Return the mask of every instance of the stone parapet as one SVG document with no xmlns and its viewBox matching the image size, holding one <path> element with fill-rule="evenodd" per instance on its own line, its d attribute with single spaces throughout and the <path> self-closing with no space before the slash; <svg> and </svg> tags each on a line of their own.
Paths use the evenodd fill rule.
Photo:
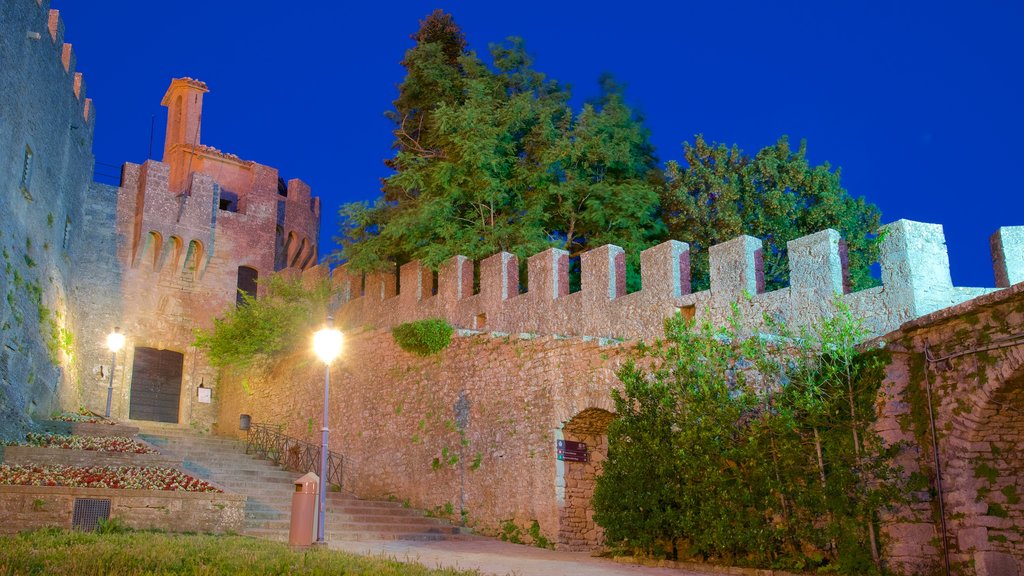
<svg viewBox="0 0 1024 576">
<path fill-rule="evenodd" d="M 83 128 L 91 133 L 95 123 L 95 113 L 92 100 L 86 97 L 86 85 L 83 74 L 76 71 L 77 59 L 74 52 L 72 44 L 65 42 L 65 26 L 59 11 L 48 8 L 49 2 L 37 3 L 40 29 L 31 29 L 26 32 L 28 38 L 37 41 L 48 41 L 54 47 L 55 59 L 59 60 L 67 76 L 67 88 L 79 103 L 81 115 L 85 125 Z"/>
<path fill-rule="evenodd" d="M 791 286 L 765 293 L 760 239 L 744 236 L 710 248 L 711 289 L 691 294 L 689 245 L 670 240 L 641 253 L 641 291 L 625 293 L 625 254 L 621 248 L 608 244 L 581 255 L 581 290 L 570 294 L 568 282 L 569 253 L 553 248 L 528 258 L 528 287 L 520 294 L 517 257 L 503 252 L 480 261 L 479 293 L 471 293 L 472 262 L 459 255 L 440 265 L 435 292 L 432 272 L 418 262 L 404 264 L 397 276 L 393 270 L 364 275 L 351 272 L 345 264 L 333 270 L 333 283 L 340 291 L 340 305 L 334 316 L 344 325 L 387 327 L 426 317 L 444 317 L 457 327 L 491 332 L 556 334 L 645 339 L 663 335 L 663 319 L 681 311 L 700 320 L 725 321 L 737 304 L 749 330 L 763 326 L 765 315 L 801 328 L 834 311 L 837 296 L 865 321 L 865 327 L 873 336 L 888 333 L 907 321 L 987 293 L 996 289 L 954 287 L 951 280 L 942 226 L 902 220 L 883 226 L 879 261 L 882 273 L 882 286 L 850 293 L 845 244 L 835 230 L 826 230 L 788 242 Z M 1018 245 L 1024 227 L 1002 228 L 992 240 L 997 267 L 1003 267 L 1001 284 L 1024 279 L 1024 260 Z"/>
</svg>

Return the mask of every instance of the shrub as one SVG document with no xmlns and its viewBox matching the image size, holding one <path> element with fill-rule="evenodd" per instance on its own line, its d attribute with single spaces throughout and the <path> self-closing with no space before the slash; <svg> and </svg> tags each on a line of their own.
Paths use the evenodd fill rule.
<svg viewBox="0 0 1024 576">
<path fill-rule="evenodd" d="M 452 327 L 446 320 L 438 318 L 431 318 L 402 324 L 392 329 L 392 333 L 396 343 L 404 350 L 422 356 L 434 354 L 444 349 L 449 345 L 454 331 Z"/>
<path fill-rule="evenodd" d="M 666 340 L 639 349 L 643 361 L 627 363 L 619 372 L 624 391 L 613 393 L 618 417 L 609 426 L 609 452 L 594 493 L 595 520 L 605 528 L 608 542 L 637 552 L 674 557 L 696 557 L 764 567 L 808 569 L 819 567 L 841 574 L 878 574 L 876 511 L 901 501 L 892 449 L 885 449 L 871 425 L 875 417 L 874 401 L 883 375 L 879 353 L 859 354 L 855 346 L 863 334 L 847 310 L 841 309 L 837 317 L 796 336 L 781 326 L 773 326 L 776 335 L 741 338 L 735 327 L 698 326 L 679 318 L 666 321 Z"/>
<path fill-rule="evenodd" d="M 329 280 L 323 279 L 311 285 L 305 284 L 301 278 L 290 279 L 279 275 L 270 276 L 266 296 L 258 299 L 242 293 L 243 303 L 214 321 L 213 330 L 196 330 L 194 345 L 207 351 L 210 364 L 216 367 L 245 368 L 259 361 L 271 361 L 308 344 L 315 327 L 324 321 L 333 292 Z"/>
</svg>

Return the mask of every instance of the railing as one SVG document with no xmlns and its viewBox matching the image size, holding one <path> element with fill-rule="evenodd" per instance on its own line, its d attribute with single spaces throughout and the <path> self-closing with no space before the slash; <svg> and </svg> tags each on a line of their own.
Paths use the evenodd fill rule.
<svg viewBox="0 0 1024 576">
<path fill-rule="evenodd" d="M 246 446 L 246 454 L 253 453 L 260 457 L 265 458 L 286 469 L 301 472 L 315 472 L 322 480 L 325 476 L 320 472 L 321 446 L 317 445 L 285 435 L 281 431 L 282 426 L 252 423 L 249 428 Z M 326 482 L 330 485 L 338 485 L 341 489 L 351 492 L 351 488 L 346 487 L 344 470 L 345 464 L 343 455 L 328 450 Z"/>
</svg>

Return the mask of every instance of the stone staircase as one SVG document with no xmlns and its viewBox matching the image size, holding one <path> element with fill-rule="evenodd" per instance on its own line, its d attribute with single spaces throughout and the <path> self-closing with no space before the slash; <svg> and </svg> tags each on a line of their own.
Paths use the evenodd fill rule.
<svg viewBox="0 0 1024 576">
<path fill-rule="evenodd" d="M 182 458 L 182 468 L 193 476 L 206 480 L 229 492 L 245 495 L 247 499 L 245 507 L 246 524 L 243 534 L 287 542 L 290 526 L 290 510 L 295 487 L 293 482 L 301 473 L 284 470 L 270 462 L 245 453 L 244 441 L 206 435 L 198 435 L 183 429 L 151 423 L 141 423 L 139 437 L 153 445 L 163 453 Z M 446 540 L 474 538 L 468 530 L 438 519 L 427 517 L 423 511 L 405 507 L 399 502 L 362 500 L 346 493 L 328 491 L 325 540 Z"/>
</svg>

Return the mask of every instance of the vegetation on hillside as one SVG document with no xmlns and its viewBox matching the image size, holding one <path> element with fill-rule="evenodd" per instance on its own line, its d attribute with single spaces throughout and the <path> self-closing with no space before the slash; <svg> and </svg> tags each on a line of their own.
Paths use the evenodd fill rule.
<svg viewBox="0 0 1024 576">
<path fill-rule="evenodd" d="M 618 372 L 624 389 L 613 393 L 618 417 L 608 426 L 609 452 L 594 495 L 595 519 L 604 528 L 608 543 L 633 552 L 773 568 L 824 568 L 842 574 L 879 574 L 879 545 L 876 512 L 899 501 L 900 487 L 891 449 L 885 449 L 872 427 L 884 363 L 878 352 L 861 354 L 854 348 L 864 334 L 845 308 L 839 315 L 802 334 L 789 334 L 782 325 L 773 328 L 779 336 L 740 338 L 738 318 L 730 327 L 699 326 L 677 317 L 666 322 L 666 339 L 640 349 L 642 362 L 630 362 Z"/>
<path fill-rule="evenodd" d="M 767 286 L 773 288 L 786 284 L 786 241 L 830 226 L 840 231 L 848 243 L 854 288 L 868 286 L 879 212 L 874 205 L 850 197 L 840 184 L 839 170 L 808 164 L 803 143 L 794 151 L 784 138 L 749 158 L 737 148 L 706 142 L 702 136 L 683 148 L 685 163 L 670 162 L 661 170 L 642 119 L 626 105 L 623 87 L 607 76 L 600 80 L 600 95 L 577 111 L 569 107 L 570 89 L 534 69 L 521 38 L 490 46 L 490 65 L 468 47 L 464 34 L 450 15 L 438 10 L 424 19 L 402 63 L 407 73 L 388 117 L 394 122 L 394 157 L 385 162 L 394 172 L 383 180 L 382 195 L 375 203 L 357 202 L 341 207 L 340 257 L 358 271 L 379 270 L 417 258 L 432 268 L 457 253 L 477 260 L 503 250 L 523 258 L 552 246 L 567 250 L 571 256 L 610 242 L 626 249 L 631 288 L 637 288 L 636 273 L 641 250 L 671 237 L 691 243 L 694 254 L 694 282 L 698 288 L 707 286 L 707 248 L 743 233 L 763 238 Z"/>
</svg>

